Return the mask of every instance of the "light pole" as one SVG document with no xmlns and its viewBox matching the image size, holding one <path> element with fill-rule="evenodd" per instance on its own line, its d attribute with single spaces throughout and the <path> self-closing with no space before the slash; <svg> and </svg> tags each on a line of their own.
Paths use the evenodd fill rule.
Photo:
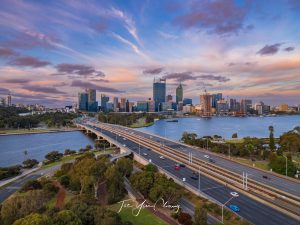
<svg viewBox="0 0 300 225">
<path fill-rule="evenodd" d="M 138 134 L 138 139 L 139 151 L 139 156 L 140 154 L 140 139 Z"/>
<path fill-rule="evenodd" d="M 229 160 L 230 158 L 230 142 L 229 144 Z"/>
<path fill-rule="evenodd" d="M 199 176 L 199 180 L 198 184 L 199 188 L 199 192 L 201 192 L 201 185 L 200 187 L 201 182 L 200 171 L 200 166 L 199 164 L 198 172 Z"/>
<path fill-rule="evenodd" d="M 286 160 L 286 177 L 287 175 L 287 158 L 284 154 L 283 156 Z"/>
<path fill-rule="evenodd" d="M 224 212 L 223 214 L 224 207 L 227 203 L 231 201 L 235 196 L 232 196 L 229 200 L 222 205 L 222 224 L 224 224 Z"/>
</svg>

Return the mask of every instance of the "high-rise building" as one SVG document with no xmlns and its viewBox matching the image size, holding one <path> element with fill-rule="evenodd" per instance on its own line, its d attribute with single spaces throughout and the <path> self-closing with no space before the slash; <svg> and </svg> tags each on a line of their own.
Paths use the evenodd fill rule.
<svg viewBox="0 0 300 225">
<path fill-rule="evenodd" d="M 181 82 L 178 87 L 176 89 L 176 102 L 178 105 L 178 102 L 183 101 L 183 88 L 181 84 Z"/>
<path fill-rule="evenodd" d="M 120 101 L 120 112 L 126 112 L 126 98 L 121 98 Z"/>
<path fill-rule="evenodd" d="M 129 102 L 129 112 L 133 112 L 134 110 L 134 102 Z"/>
<path fill-rule="evenodd" d="M 155 112 L 155 103 L 153 99 L 152 101 L 150 97 L 147 102 L 148 104 L 148 112 Z"/>
<path fill-rule="evenodd" d="M 118 112 L 119 110 L 119 106 L 118 97 L 114 97 L 113 100 L 113 108 L 115 112 Z"/>
<path fill-rule="evenodd" d="M 161 105 L 166 99 L 166 79 L 157 79 L 159 80 L 154 79 L 153 86 L 153 99 L 155 102 L 155 111 L 160 111 L 161 109 Z"/>
<path fill-rule="evenodd" d="M 257 112 L 259 115 L 263 114 L 264 103 L 262 102 L 257 102 L 259 103 L 255 103 L 254 108 Z"/>
<path fill-rule="evenodd" d="M 96 100 L 96 90 L 94 89 L 89 89 L 87 90 L 88 96 L 88 111 L 93 112 L 97 112 L 98 108 L 98 102 Z"/>
<path fill-rule="evenodd" d="M 172 102 L 173 100 L 173 99 L 172 95 L 167 95 L 167 102 Z"/>
<path fill-rule="evenodd" d="M 11 98 L 12 100 L 10 93 L 7 97 L 7 106 L 11 106 L 12 105 L 12 101 Z"/>
<path fill-rule="evenodd" d="M 107 111 L 106 105 L 108 101 L 109 103 L 109 97 L 104 94 L 101 94 L 101 111 L 105 112 L 106 111 Z"/>
<path fill-rule="evenodd" d="M 240 108 L 240 112 L 245 114 L 250 112 L 252 107 L 252 100 L 246 99 L 242 99 L 241 101 Z"/>
<path fill-rule="evenodd" d="M 278 110 L 281 111 L 288 111 L 288 107 L 289 109 L 288 104 L 281 104 L 278 106 Z"/>
<path fill-rule="evenodd" d="M 183 106 L 188 105 L 192 105 L 192 99 L 188 98 L 184 98 L 183 101 Z"/>
<path fill-rule="evenodd" d="M 220 100 L 222 100 L 222 93 L 216 93 L 218 94 L 214 94 L 210 95 L 212 96 L 212 106 L 213 108 L 217 108 L 217 102 Z"/>
<path fill-rule="evenodd" d="M 210 94 L 206 92 L 206 91 L 205 89 L 205 93 L 201 95 L 200 96 L 200 103 L 202 111 L 202 116 L 205 117 L 211 117 L 211 96 Z"/>
<path fill-rule="evenodd" d="M 217 102 L 216 109 L 217 113 L 222 113 L 220 114 L 228 112 L 229 109 L 227 101 L 223 100 L 218 100 Z"/>
<path fill-rule="evenodd" d="M 80 92 L 82 93 L 78 93 L 78 109 L 80 110 L 87 111 L 88 109 L 88 93 L 84 92 Z"/>
<path fill-rule="evenodd" d="M 139 112 L 147 112 L 148 110 L 148 101 L 137 101 L 137 106 L 136 110 Z"/>
</svg>

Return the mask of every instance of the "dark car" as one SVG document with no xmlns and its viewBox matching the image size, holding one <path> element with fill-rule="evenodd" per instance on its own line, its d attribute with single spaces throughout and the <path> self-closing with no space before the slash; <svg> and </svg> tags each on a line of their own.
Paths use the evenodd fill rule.
<svg viewBox="0 0 300 225">
<path fill-rule="evenodd" d="M 261 176 L 265 179 L 270 180 L 271 178 L 266 175 Z"/>
<path fill-rule="evenodd" d="M 209 162 L 214 163 L 215 163 L 215 160 L 210 158 L 209 157 Z"/>
<path fill-rule="evenodd" d="M 198 176 L 197 175 L 193 175 L 192 174 L 191 179 L 196 180 L 198 180 Z"/>
<path fill-rule="evenodd" d="M 181 167 L 183 168 L 186 167 L 185 165 L 181 163 L 180 166 Z"/>
</svg>

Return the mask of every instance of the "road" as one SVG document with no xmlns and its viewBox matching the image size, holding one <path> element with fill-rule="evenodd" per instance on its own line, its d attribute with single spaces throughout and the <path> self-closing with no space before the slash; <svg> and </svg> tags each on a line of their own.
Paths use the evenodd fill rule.
<svg viewBox="0 0 300 225">
<path fill-rule="evenodd" d="M 227 206 L 231 204 L 234 204 L 239 206 L 241 210 L 238 214 L 242 217 L 257 225 L 294 225 L 299 224 L 299 220 L 290 217 L 272 208 L 261 203 L 257 202 L 245 195 L 240 194 L 238 198 L 233 198 Z M 192 170 L 186 167 L 182 168 L 178 171 L 174 170 L 174 166 L 177 162 L 167 158 L 161 159 L 159 154 L 155 152 L 138 144 L 104 129 L 100 129 L 99 127 L 89 125 L 89 127 L 108 136 L 113 139 L 114 139 L 131 150 L 138 154 L 140 153 L 142 157 L 165 170 L 165 172 L 170 174 L 181 180 L 185 177 L 186 181 L 181 183 L 184 185 L 188 185 L 194 187 L 195 189 L 199 189 L 199 180 L 191 180 Z M 201 174 L 200 177 L 200 188 L 202 192 L 219 202 L 223 204 L 232 197 L 231 196 L 230 192 L 235 191 Z M 152 134 L 152 139 L 163 141 L 161 138 L 155 137 Z M 175 143 L 173 142 L 169 143 L 165 140 L 165 144 L 170 145 Z M 148 136 L 149 139 L 151 135 L 142 133 L 144 136 Z"/>
<path fill-rule="evenodd" d="M 1 203 L 7 199 L 10 196 L 21 188 L 26 182 L 30 180 L 34 180 L 39 178 L 42 176 L 49 174 L 51 174 L 60 168 L 60 164 L 46 169 L 42 169 L 32 173 L 13 182 L 9 184 L 5 187 L 1 189 L 0 190 L 0 203 Z"/>
</svg>

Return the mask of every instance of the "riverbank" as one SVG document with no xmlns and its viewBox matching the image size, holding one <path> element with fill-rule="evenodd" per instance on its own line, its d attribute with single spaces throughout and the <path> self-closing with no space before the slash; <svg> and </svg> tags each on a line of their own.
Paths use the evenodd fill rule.
<svg viewBox="0 0 300 225">
<path fill-rule="evenodd" d="M 31 134 L 51 133 L 64 132 L 69 132 L 78 131 L 81 129 L 75 128 L 54 128 L 56 129 L 48 128 L 42 128 L 38 129 L 29 129 L 31 130 L 25 129 L 10 129 L 0 130 L 0 136 L 14 135 Z"/>
</svg>

